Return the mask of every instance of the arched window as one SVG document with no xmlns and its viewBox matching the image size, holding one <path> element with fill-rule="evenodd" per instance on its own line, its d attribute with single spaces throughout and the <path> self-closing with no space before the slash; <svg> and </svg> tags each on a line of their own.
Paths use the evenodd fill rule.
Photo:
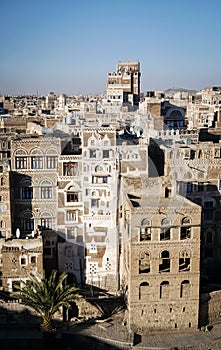
<svg viewBox="0 0 221 350">
<path fill-rule="evenodd" d="M 77 191 L 76 190 L 74 186 L 70 186 L 67 190 L 66 195 L 68 196 L 66 197 L 67 203 L 75 202 L 79 202 L 79 192 Z"/>
<path fill-rule="evenodd" d="M 103 146 L 108 147 L 106 146 L 110 147 L 111 146 L 111 142 L 109 138 L 108 138 L 106 134 L 105 135 L 102 141 L 103 141 Z"/>
<path fill-rule="evenodd" d="M 34 169 L 42 169 L 43 167 L 43 153 L 41 149 L 36 148 L 30 151 L 31 157 L 31 168 Z"/>
<path fill-rule="evenodd" d="M 52 213 L 48 211 L 45 211 L 41 213 L 41 230 L 47 230 L 52 229 Z"/>
<path fill-rule="evenodd" d="M 181 251 L 179 255 L 179 272 L 184 271 L 190 271 L 190 251 L 186 249 L 185 249 Z"/>
<path fill-rule="evenodd" d="M 139 262 L 139 274 L 144 273 L 149 273 L 150 271 L 150 253 L 147 251 L 143 251 L 140 253 Z"/>
<path fill-rule="evenodd" d="M 30 179 L 24 179 L 26 180 L 22 181 L 21 186 L 21 198 L 24 199 L 33 199 L 33 190 L 32 183 Z"/>
<path fill-rule="evenodd" d="M 213 242 L 213 238 L 215 233 L 213 228 L 211 227 L 207 229 L 204 232 L 203 239 L 204 237 L 204 243 L 208 244 L 212 244 Z"/>
<path fill-rule="evenodd" d="M 160 257 L 161 262 L 159 266 L 159 272 L 170 272 L 170 256 L 169 251 L 165 251 L 167 250 L 161 252 Z"/>
<path fill-rule="evenodd" d="M 182 219 L 181 224 L 182 225 L 180 231 L 180 239 L 182 240 L 186 239 L 191 238 L 191 226 L 190 228 L 191 219 L 188 217 L 186 217 Z"/>
<path fill-rule="evenodd" d="M 146 218 L 142 220 L 141 225 L 144 226 L 151 226 L 151 220 L 147 218 Z"/>
<path fill-rule="evenodd" d="M 95 172 L 105 172 L 106 170 L 104 165 L 100 164 L 101 165 L 97 165 L 95 168 Z"/>
<path fill-rule="evenodd" d="M 33 213 L 32 213 L 28 211 L 24 213 L 22 217 L 23 227 L 23 231 L 26 232 L 32 232 L 34 229 L 34 222 Z"/>
<path fill-rule="evenodd" d="M 139 287 L 139 300 L 147 300 L 148 302 L 149 288 L 149 283 L 147 282 L 142 282 Z"/>
<path fill-rule="evenodd" d="M 160 285 L 160 299 L 168 299 L 169 297 L 169 282 L 167 281 L 163 281 Z"/>
<path fill-rule="evenodd" d="M 91 136 L 88 140 L 88 146 L 95 146 L 97 140 L 96 139 L 94 136 Z"/>
<path fill-rule="evenodd" d="M 151 220 L 149 219 L 144 219 L 144 221 L 143 219 L 141 223 L 140 234 L 140 241 L 152 240 L 151 239 Z"/>
<path fill-rule="evenodd" d="M 188 217 L 184 217 L 181 222 L 182 225 L 189 225 L 191 223 L 191 219 Z"/>
<path fill-rule="evenodd" d="M 180 298 L 189 298 L 191 295 L 191 286 L 190 281 L 186 280 L 185 280 L 183 281 L 182 282 L 180 288 Z"/>
<path fill-rule="evenodd" d="M 41 187 L 41 199 L 51 199 L 52 197 L 52 181 L 47 179 L 44 180 L 40 183 Z"/>
</svg>

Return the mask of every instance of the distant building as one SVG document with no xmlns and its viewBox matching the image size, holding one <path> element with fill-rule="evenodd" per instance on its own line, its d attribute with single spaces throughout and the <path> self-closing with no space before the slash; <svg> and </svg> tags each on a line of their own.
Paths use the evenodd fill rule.
<svg viewBox="0 0 221 350">
<path fill-rule="evenodd" d="M 118 61 L 117 71 L 113 73 L 109 73 L 108 76 L 106 92 L 107 98 L 108 101 L 114 104 L 120 103 L 121 104 L 130 104 L 135 106 L 139 106 L 140 94 L 140 75 L 141 77 L 140 69 L 140 65 L 139 61 L 135 62 L 128 61 L 124 62 Z"/>
</svg>

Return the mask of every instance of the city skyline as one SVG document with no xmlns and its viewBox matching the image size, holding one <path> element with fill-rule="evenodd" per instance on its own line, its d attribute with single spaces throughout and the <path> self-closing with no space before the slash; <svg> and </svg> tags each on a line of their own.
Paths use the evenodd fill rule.
<svg viewBox="0 0 221 350">
<path fill-rule="evenodd" d="M 111 1 L 111 6 L 107 3 L 99 0 L 92 2 L 88 0 L 81 2 L 66 0 L 62 2 L 46 1 L 39 0 L 38 2 L 23 0 L 19 2 L 12 0 L 3 0 L 1 4 L 2 16 L 1 24 L 3 29 L 0 72 L 0 94 L 36 94 L 46 94 L 50 92 L 72 94 L 103 93 L 106 89 L 107 73 L 116 71 L 116 62 L 129 60 L 134 61 L 139 60 L 141 65 L 141 91 L 166 89 L 173 87 L 201 90 L 206 86 L 220 85 L 221 75 L 219 60 L 221 50 L 217 43 L 221 32 L 221 24 L 219 18 L 221 4 L 218 0 L 204 1 L 191 1 L 179 2 L 172 0 L 167 2 L 160 0 L 156 3 L 146 0 Z"/>
</svg>

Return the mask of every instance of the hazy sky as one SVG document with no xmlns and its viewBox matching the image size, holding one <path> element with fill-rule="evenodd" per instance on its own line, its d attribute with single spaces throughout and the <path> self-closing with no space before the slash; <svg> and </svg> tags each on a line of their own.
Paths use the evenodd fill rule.
<svg viewBox="0 0 221 350">
<path fill-rule="evenodd" d="M 0 94 L 7 94 L 34 93 L 45 94 L 50 92 L 71 94 L 90 93 L 103 93 L 106 89 L 107 74 L 116 70 L 118 60 L 122 61 L 129 60 L 134 61 L 139 60 L 141 67 L 141 90 L 162 89 L 173 87 L 189 88 L 198 90 L 211 85 L 221 85 L 221 0 L 215 0 L 79 0 L 0 0 L 1 17 L 0 64 Z"/>
</svg>

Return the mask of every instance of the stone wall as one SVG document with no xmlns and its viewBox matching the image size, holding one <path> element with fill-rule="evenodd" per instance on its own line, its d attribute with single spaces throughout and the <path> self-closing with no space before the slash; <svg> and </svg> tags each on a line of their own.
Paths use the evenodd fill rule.
<svg viewBox="0 0 221 350">
<path fill-rule="evenodd" d="M 208 324 L 212 325 L 212 324 L 221 322 L 221 290 L 220 290 L 209 293 L 205 293 L 201 295 L 200 302 L 200 326 L 204 326 Z"/>
</svg>

